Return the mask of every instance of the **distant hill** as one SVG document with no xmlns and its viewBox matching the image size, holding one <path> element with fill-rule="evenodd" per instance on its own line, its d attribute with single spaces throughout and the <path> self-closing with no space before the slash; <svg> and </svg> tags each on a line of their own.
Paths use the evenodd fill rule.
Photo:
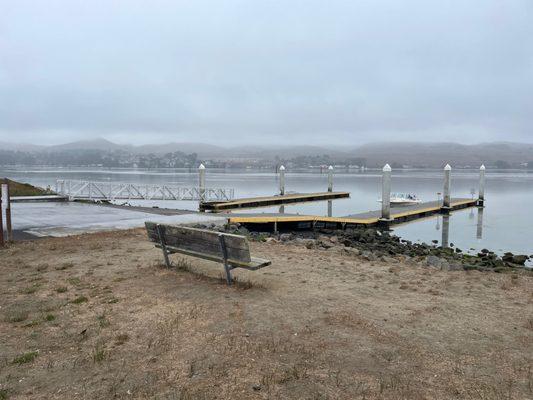
<svg viewBox="0 0 533 400">
<path fill-rule="evenodd" d="M 364 145 L 353 149 L 353 154 L 366 159 L 368 165 L 378 166 L 386 163 L 403 165 L 433 167 L 440 167 L 446 164 L 465 166 L 477 166 L 481 164 L 494 165 L 499 162 L 502 166 L 505 162 L 511 165 L 533 161 L 533 144 L 500 142 L 465 145 L 454 143 L 420 143 L 398 142 L 396 143 L 377 143 Z"/>
<path fill-rule="evenodd" d="M 102 138 L 99 138 L 92 140 L 71 142 L 66 144 L 47 146 L 41 149 L 44 150 L 51 151 L 74 150 L 101 150 L 106 151 L 122 149 L 128 148 L 130 146 L 123 146 L 112 142 Z"/>
<path fill-rule="evenodd" d="M 277 156 L 281 159 L 285 159 L 302 156 L 315 156 L 328 155 L 332 157 L 344 157 L 349 156 L 349 153 L 324 147 L 316 146 L 308 146 L 304 145 L 296 146 L 275 146 L 244 146 L 234 147 L 226 149 L 227 157 L 240 158 L 248 158 L 275 159 Z"/>
<path fill-rule="evenodd" d="M 483 143 L 471 145 L 453 143 L 385 142 L 344 148 L 305 145 L 293 146 L 280 146 L 276 145 L 262 146 L 249 145 L 232 147 L 225 147 L 202 143 L 176 143 L 152 144 L 136 146 L 116 144 L 105 139 L 99 139 L 80 141 L 57 145 L 47 146 L 7 143 L 0 143 L 0 152 L 10 152 L 21 151 L 30 154 L 50 154 L 65 153 L 73 157 L 72 152 L 80 152 L 86 161 L 95 158 L 94 164 L 102 163 L 101 158 L 106 154 L 119 151 L 131 155 L 131 160 L 146 156 L 163 158 L 170 153 L 180 153 L 194 157 L 188 159 L 210 160 L 220 164 L 241 164 L 253 161 L 256 166 L 259 161 L 263 164 L 292 161 L 293 165 L 312 165 L 333 163 L 346 164 L 364 164 L 369 167 L 382 167 L 386 162 L 396 167 L 404 166 L 440 168 L 447 163 L 459 167 L 471 166 L 476 167 L 483 163 L 489 166 L 496 166 L 500 168 L 517 167 L 533 161 L 533 144 L 504 142 Z M 18 157 L 15 153 L 4 154 L 3 158 L 11 163 Z M 53 162 L 53 156 L 46 161 Z"/>
<path fill-rule="evenodd" d="M 185 153 L 196 153 L 205 157 L 214 157 L 219 156 L 227 150 L 222 147 L 208 144 L 198 143 L 165 143 L 163 144 L 152 144 L 137 146 L 132 146 L 130 149 L 136 153 L 143 154 L 151 153 L 156 154 L 163 154 L 177 151 Z"/>
</svg>

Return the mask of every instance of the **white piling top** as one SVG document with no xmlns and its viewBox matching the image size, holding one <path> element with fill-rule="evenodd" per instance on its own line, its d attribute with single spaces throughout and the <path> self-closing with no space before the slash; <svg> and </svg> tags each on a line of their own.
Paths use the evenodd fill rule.
<svg viewBox="0 0 533 400">
<path fill-rule="evenodd" d="M 392 169 L 391 168 L 389 164 L 386 164 L 383 168 L 383 172 L 391 172 Z"/>
<path fill-rule="evenodd" d="M 333 166 L 331 164 L 328 168 L 328 170 L 333 170 Z"/>
<path fill-rule="evenodd" d="M 484 165 L 482 164 L 480 168 L 480 170 L 485 170 L 486 169 Z"/>
<path fill-rule="evenodd" d="M 205 169 L 205 166 L 203 164 L 199 164 L 201 165 L 197 168 L 201 170 Z"/>
<path fill-rule="evenodd" d="M 285 169 L 285 168 L 282 164 L 279 169 L 280 171 L 284 171 Z"/>
<path fill-rule="evenodd" d="M 452 169 L 450 165 L 448 163 L 444 168 L 444 170 L 449 171 Z"/>
</svg>

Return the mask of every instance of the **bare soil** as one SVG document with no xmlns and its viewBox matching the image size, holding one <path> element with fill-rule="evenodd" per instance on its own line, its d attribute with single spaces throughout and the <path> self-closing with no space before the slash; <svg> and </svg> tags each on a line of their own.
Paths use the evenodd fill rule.
<svg viewBox="0 0 533 400">
<path fill-rule="evenodd" d="M 442 271 L 409 262 L 369 262 L 336 248 L 328 250 L 309 249 L 295 244 L 252 243 L 252 254 L 272 260 L 272 266 L 255 272 L 236 270 L 235 275 L 239 282 L 231 288 L 224 284 L 221 265 L 196 259 L 172 257 L 177 267 L 170 270 L 162 267 L 162 254 L 147 240 L 142 229 L 17 243 L 0 252 L 0 399 L 104 399 L 109 398 L 216 399 L 533 399 L 533 276 L 521 270 L 502 274 L 473 271 Z"/>
</svg>

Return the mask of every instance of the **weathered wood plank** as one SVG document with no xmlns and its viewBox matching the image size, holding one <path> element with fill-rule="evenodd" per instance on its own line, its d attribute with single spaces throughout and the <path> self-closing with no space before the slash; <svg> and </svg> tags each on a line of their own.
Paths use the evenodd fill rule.
<svg viewBox="0 0 533 400">
<path fill-rule="evenodd" d="M 255 257 L 251 257 L 251 259 L 249 262 L 245 262 L 236 260 L 228 259 L 228 263 L 234 267 L 254 270 L 270 265 L 272 261 Z M 171 246 L 167 246 L 167 250 L 168 250 L 170 254 L 181 254 L 194 257 L 217 262 L 224 262 L 221 258 L 214 256 L 209 255 L 202 253 L 198 253 L 193 251 L 189 251 L 177 248 Z M 161 248 L 161 244 L 156 244 L 156 248 Z"/>
<path fill-rule="evenodd" d="M 168 246 L 186 251 L 202 254 L 206 254 L 217 259 L 223 259 L 222 251 L 219 240 L 220 233 L 206 230 L 178 226 L 166 225 L 161 225 L 164 235 L 165 242 Z M 228 234 L 224 234 L 226 241 L 228 256 L 232 260 L 246 263 L 251 262 L 249 246 L 247 239 L 241 236 Z M 146 222 L 146 227 L 148 236 L 151 241 L 158 243 L 160 242 L 159 234 L 156 229 L 157 224 L 150 222 Z"/>
</svg>

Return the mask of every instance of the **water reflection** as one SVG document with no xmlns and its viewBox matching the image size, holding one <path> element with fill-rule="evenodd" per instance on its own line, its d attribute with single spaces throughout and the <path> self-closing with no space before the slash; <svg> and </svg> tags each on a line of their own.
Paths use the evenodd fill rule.
<svg viewBox="0 0 533 400">
<path fill-rule="evenodd" d="M 333 212 L 332 211 L 332 201 L 330 200 L 328 200 L 327 209 L 327 215 L 328 217 L 332 217 Z"/>
<path fill-rule="evenodd" d="M 478 239 L 482 239 L 483 235 L 483 218 L 484 208 L 482 207 L 478 207 L 477 223 L 477 227 L 476 238 Z"/>
<path fill-rule="evenodd" d="M 446 215 L 437 216 L 436 220 L 435 229 L 437 231 L 441 230 L 441 223 L 442 223 L 441 240 L 441 247 L 449 247 L 449 237 L 450 221 L 451 215 Z M 483 219 L 484 207 L 478 207 L 477 210 L 476 239 L 483 239 Z M 474 208 L 471 208 L 470 212 L 468 216 L 470 220 L 476 217 Z M 441 221 L 442 217 L 442 222 Z"/>
<path fill-rule="evenodd" d="M 450 216 L 446 214 L 442 216 L 442 235 L 441 244 L 443 248 L 445 248 L 449 247 L 449 232 Z"/>
</svg>

